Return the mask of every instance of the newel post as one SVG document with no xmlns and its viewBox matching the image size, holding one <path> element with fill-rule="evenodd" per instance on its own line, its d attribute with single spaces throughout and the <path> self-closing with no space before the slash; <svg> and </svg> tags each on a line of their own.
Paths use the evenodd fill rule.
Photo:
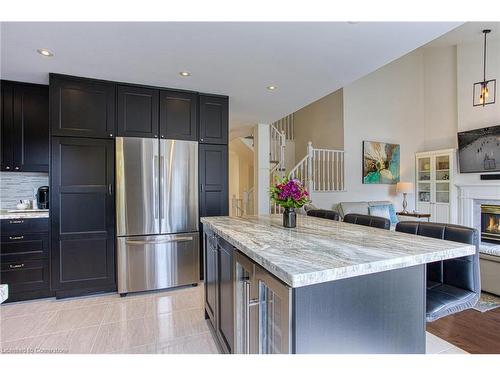
<svg viewBox="0 0 500 375">
<path fill-rule="evenodd" d="M 307 170 L 306 187 L 310 194 L 311 193 L 312 193 L 314 187 L 313 180 L 313 161 L 314 151 L 311 140 L 308 142 L 307 151 Z"/>
</svg>

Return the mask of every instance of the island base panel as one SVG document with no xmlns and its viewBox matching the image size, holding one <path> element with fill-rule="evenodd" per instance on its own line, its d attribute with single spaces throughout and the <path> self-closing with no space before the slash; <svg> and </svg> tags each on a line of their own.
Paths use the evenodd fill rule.
<svg viewBox="0 0 500 375">
<path fill-rule="evenodd" d="M 425 265 L 411 267 L 307 286 L 293 289 L 293 336 L 292 349 L 295 354 L 309 353 L 313 354 L 332 353 L 346 354 L 367 353 L 425 353 Z"/>
</svg>

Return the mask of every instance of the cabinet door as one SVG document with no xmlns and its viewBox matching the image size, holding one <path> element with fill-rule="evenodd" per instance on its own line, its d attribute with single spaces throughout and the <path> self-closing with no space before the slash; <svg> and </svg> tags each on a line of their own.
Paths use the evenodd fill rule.
<svg viewBox="0 0 500 375">
<path fill-rule="evenodd" d="M 198 139 L 197 126 L 197 94 L 192 93 L 171 91 L 162 90 L 160 93 L 160 130 L 161 138 L 196 141 Z"/>
<path fill-rule="evenodd" d="M 206 311 L 210 318 L 214 327 L 216 327 L 216 317 L 217 295 L 217 247 L 215 237 L 206 231 L 204 235 L 205 239 L 205 303 Z"/>
<path fill-rule="evenodd" d="M 13 161 L 14 147 L 13 114 L 13 87 L 11 83 L 2 81 L 1 84 L 1 171 L 10 171 L 14 169 Z"/>
<path fill-rule="evenodd" d="M 434 206 L 434 218 L 433 222 L 442 223 L 450 223 L 450 205 L 446 203 L 436 203 L 432 206 Z"/>
<path fill-rule="evenodd" d="M 130 86 L 118 86 L 117 93 L 117 135 L 127 137 L 143 137 L 158 138 L 158 125 L 159 90 Z"/>
<path fill-rule="evenodd" d="M 98 138 L 109 138 L 114 136 L 115 110 L 115 84 L 107 82 L 51 74 L 50 82 L 51 134 L 54 136 L 68 136 Z"/>
<path fill-rule="evenodd" d="M 27 172 L 48 172 L 49 168 L 49 87 L 43 85 L 15 84 L 13 90 L 13 125 L 14 137 L 13 170 Z"/>
<path fill-rule="evenodd" d="M 21 293 L 26 293 L 38 291 L 44 291 L 40 296 L 44 296 L 49 294 L 49 284 L 50 280 L 48 259 L 43 259 L 41 260 L 26 260 L 10 262 L 6 261 L 3 261 L 0 266 L 0 283 L 9 285 L 9 301 L 24 299 L 17 295 Z"/>
<path fill-rule="evenodd" d="M 204 95 L 200 95 L 200 137 L 199 141 L 202 143 L 215 144 L 228 144 L 228 98 L 226 97 Z"/>
<path fill-rule="evenodd" d="M 221 340 L 225 345 L 231 354 L 233 351 L 234 331 L 233 300 L 234 302 L 233 275 L 233 246 L 222 239 L 219 238 L 218 265 L 218 282 L 218 294 L 219 298 L 218 303 L 218 333 Z"/>
<path fill-rule="evenodd" d="M 228 215 L 228 153 L 227 146 L 223 145 L 210 145 L 200 144 L 199 148 L 200 204 L 200 216 L 223 216 Z"/>
<path fill-rule="evenodd" d="M 114 198 L 114 140 L 106 140 L 79 138 L 62 138 L 54 137 L 52 141 L 51 176 L 51 240 L 52 286 L 55 291 L 73 292 L 60 294 L 67 295 L 115 289 L 115 266 L 114 233 L 115 229 Z"/>
</svg>

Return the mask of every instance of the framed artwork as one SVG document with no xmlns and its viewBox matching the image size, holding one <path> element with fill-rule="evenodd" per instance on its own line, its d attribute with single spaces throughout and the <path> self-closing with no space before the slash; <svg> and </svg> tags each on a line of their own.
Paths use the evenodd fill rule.
<svg viewBox="0 0 500 375">
<path fill-rule="evenodd" d="M 395 184 L 400 181 L 400 145 L 379 142 L 363 141 L 363 184 Z"/>
</svg>

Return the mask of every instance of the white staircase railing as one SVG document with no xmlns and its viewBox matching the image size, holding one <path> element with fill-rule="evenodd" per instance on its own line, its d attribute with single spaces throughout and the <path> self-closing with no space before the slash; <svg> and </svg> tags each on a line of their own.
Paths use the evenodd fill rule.
<svg viewBox="0 0 500 375">
<path fill-rule="evenodd" d="M 270 125 L 270 161 L 271 165 L 270 169 L 270 173 L 271 179 L 275 173 L 282 177 L 285 170 L 285 145 L 286 141 L 285 134 L 273 125 Z"/>
<path fill-rule="evenodd" d="M 240 217 L 244 215 L 253 215 L 254 210 L 253 205 L 254 199 L 253 197 L 254 189 L 253 187 L 246 191 L 243 192 L 243 198 L 238 198 L 233 194 L 231 201 L 231 216 Z"/>
<path fill-rule="evenodd" d="M 294 115 L 293 113 L 271 124 L 276 128 L 276 129 L 282 133 L 284 133 L 286 141 L 287 140 L 294 140 Z"/>
<path fill-rule="evenodd" d="M 328 192 L 345 191 L 345 170 L 344 151 L 340 150 L 319 149 L 312 146 L 312 142 L 308 142 L 307 153 L 305 157 L 293 168 L 289 171 L 289 177 L 297 179 L 304 185 L 309 192 Z M 271 202 L 270 209 L 271 213 L 282 213 L 283 209 L 279 206 Z M 275 184 L 275 180 L 271 178 L 271 184 Z"/>
<path fill-rule="evenodd" d="M 308 142 L 307 154 L 289 173 L 290 177 L 295 178 L 302 182 L 310 192 L 324 192 L 345 191 L 345 174 L 344 151 L 338 150 L 321 149 L 313 148 L 312 143 Z"/>
<path fill-rule="evenodd" d="M 248 191 L 244 191 L 243 196 L 243 209 L 245 214 L 248 215 L 253 215 L 254 213 L 254 187 L 251 187 Z"/>
</svg>

